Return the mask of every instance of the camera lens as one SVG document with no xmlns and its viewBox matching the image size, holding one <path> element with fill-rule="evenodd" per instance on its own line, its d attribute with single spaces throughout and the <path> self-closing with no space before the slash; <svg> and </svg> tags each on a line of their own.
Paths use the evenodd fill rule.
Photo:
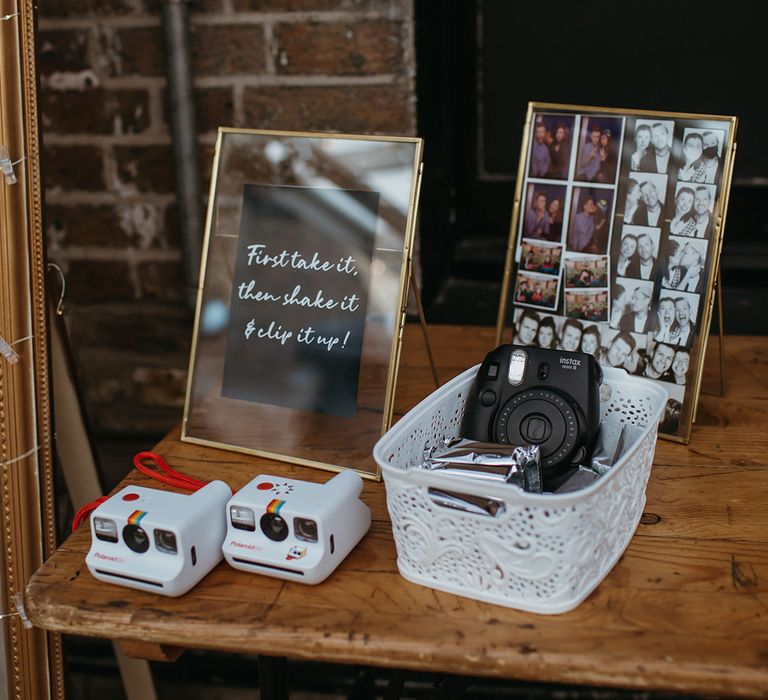
<svg viewBox="0 0 768 700">
<path fill-rule="evenodd" d="M 154 532 L 155 545 L 158 551 L 170 554 L 177 554 L 178 551 L 176 537 L 173 531 L 156 529 Z"/>
<path fill-rule="evenodd" d="M 317 523 L 313 520 L 301 518 L 294 518 L 294 529 L 296 538 L 303 541 L 310 542 L 317 542 L 318 538 Z"/>
<path fill-rule="evenodd" d="M 123 539 L 128 547 L 133 551 L 137 553 L 143 553 L 147 551 L 149 547 L 149 539 L 146 532 L 138 525 L 129 524 L 125 526 L 122 532 Z"/>
<path fill-rule="evenodd" d="M 282 517 L 275 513 L 265 513 L 260 520 L 260 526 L 263 533 L 270 539 L 277 542 L 284 540 L 288 537 L 289 531 L 288 524 Z"/>
<path fill-rule="evenodd" d="M 496 442 L 515 445 L 523 444 L 538 445 L 540 449 L 542 471 L 545 478 L 553 478 L 567 471 L 571 466 L 572 460 L 584 442 L 580 415 L 566 398 L 557 392 L 546 389 L 534 389 L 518 393 L 504 405 L 496 420 L 494 431 Z"/>
</svg>

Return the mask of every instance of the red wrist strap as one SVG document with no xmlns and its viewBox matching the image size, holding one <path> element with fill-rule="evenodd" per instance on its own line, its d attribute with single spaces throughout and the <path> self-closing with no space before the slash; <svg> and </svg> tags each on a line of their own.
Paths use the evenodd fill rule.
<svg viewBox="0 0 768 700">
<path fill-rule="evenodd" d="M 144 451 L 136 454 L 133 459 L 134 466 L 141 472 L 150 477 L 169 485 L 179 487 L 191 491 L 197 491 L 208 483 L 177 472 L 170 467 L 159 454 L 148 451 Z M 158 469 L 151 468 L 143 463 L 143 460 L 151 460 Z"/>
<path fill-rule="evenodd" d="M 192 491 L 197 491 L 208 483 L 174 471 L 159 454 L 147 450 L 136 454 L 133 459 L 134 466 L 145 475 L 169 485 Z M 72 533 L 76 530 L 84 519 L 96 508 L 102 503 L 108 500 L 109 496 L 102 496 L 81 508 L 73 518 Z M 151 460 L 154 464 L 153 468 L 144 464 L 144 460 Z"/>
</svg>

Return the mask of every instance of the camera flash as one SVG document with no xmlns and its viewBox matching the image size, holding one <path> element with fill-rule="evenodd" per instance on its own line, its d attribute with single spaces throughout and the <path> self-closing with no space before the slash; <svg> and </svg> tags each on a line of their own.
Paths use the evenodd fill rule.
<svg viewBox="0 0 768 700">
<path fill-rule="evenodd" d="M 94 520 L 94 528 L 96 535 L 99 540 L 116 543 L 118 542 L 117 527 L 116 523 L 112 520 L 100 517 L 96 517 Z"/>
<path fill-rule="evenodd" d="M 527 362 L 527 353 L 523 350 L 517 349 L 512 352 L 510 357 L 508 375 L 508 383 L 513 386 L 518 385 L 523 381 Z"/>
<path fill-rule="evenodd" d="M 255 531 L 255 515 L 253 510 L 245 507 L 232 505 L 230 508 L 230 515 L 232 526 L 236 529 L 251 531 Z"/>
</svg>

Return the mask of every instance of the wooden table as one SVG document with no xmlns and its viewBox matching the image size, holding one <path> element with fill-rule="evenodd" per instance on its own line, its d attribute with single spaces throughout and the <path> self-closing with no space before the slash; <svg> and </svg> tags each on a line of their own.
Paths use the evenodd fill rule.
<svg viewBox="0 0 768 700">
<path fill-rule="evenodd" d="M 644 519 L 624 556 L 596 591 L 573 612 L 557 616 L 539 616 L 469 600 L 412 584 L 399 577 L 382 483 L 366 482 L 363 498 L 373 511 L 371 532 L 327 581 L 316 588 L 236 571 L 222 563 L 192 591 L 175 600 L 95 581 L 83 563 L 91 538 L 87 527 L 81 527 L 30 580 L 26 594 L 26 609 L 33 623 L 49 630 L 123 640 L 138 655 L 173 658 L 183 646 L 304 659 L 483 676 L 712 694 L 768 697 L 768 417 L 768 357 L 764 338 L 729 337 L 726 344 L 727 392 L 724 398 L 704 394 L 689 447 L 662 441 L 658 444 Z M 175 430 L 156 447 L 172 466 L 199 478 L 221 478 L 236 488 L 262 472 L 315 481 L 327 480 L 329 473 L 181 443 Z M 432 331 L 441 381 L 479 361 L 494 341 L 491 328 L 434 327 Z M 408 326 L 397 403 L 398 411 L 405 411 L 433 389 L 418 326 Z M 717 357 L 712 351 L 706 366 L 704 387 L 717 385 Z M 148 480 L 133 470 L 124 483 L 145 484 Z"/>
</svg>

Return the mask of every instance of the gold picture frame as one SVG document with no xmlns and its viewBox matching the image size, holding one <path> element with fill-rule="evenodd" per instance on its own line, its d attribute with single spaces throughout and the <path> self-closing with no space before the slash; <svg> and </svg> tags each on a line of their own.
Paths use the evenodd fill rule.
<svg viewBox="0 0 768 700">
<path fill-rule="evenodd" d="M 0 496 L 2 500 L 2 576 L 0 583 L 2 610 L 4 696 L 19 700 L 31 698 L 64 698 L 61 637 L 27 625 L 22 596 L 28 579 L 56 548 L 52 459 L 52 425 L 48 362 L 44 236 L 42 222 L 42 192 L 39 159 L 38 112 L 35 54 L 35 12 L 32 0 L 0 0 L 0 53 L 2 68 L 0 84 L 0 143 L 7 152 L 6 166 L 12 167 L 13 177 L 1 179 L 2 199 L 0 210 L 0 335 L 5 341 L 6 354 L 0 356 Z"/>
<path fill-rule="evenodd" d="M 367 478 L 380 479 L 380 472 L 371 454 L 373 444 L 390 427 L 412 258 L 423 143 L 419 138 L 221 128 L 216 142 L 181 440 L 334 471 L 351 468 Z"/>
<path fill-rule="evenodd" d="M 496 330 L 497 345 L 505 338 L 519 342 L 595 353 L 602 363 L 645 376 L 664 386 L 669 396 L 659 435 L 687 445 L 700 391 L 736 149 L 737 117 L 730 116 L 530 102 L 525 120 Z"/>
</svg>

